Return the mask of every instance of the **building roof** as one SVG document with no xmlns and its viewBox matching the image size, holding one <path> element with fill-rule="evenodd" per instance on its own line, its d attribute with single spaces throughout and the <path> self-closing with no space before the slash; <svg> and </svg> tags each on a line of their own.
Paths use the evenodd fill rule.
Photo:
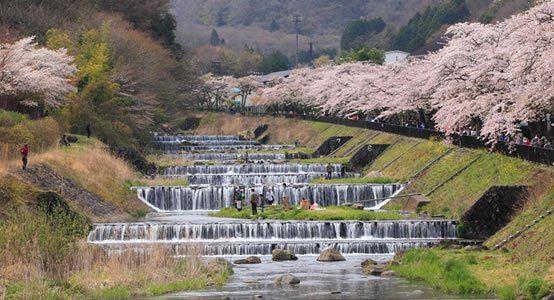
<svg viewBox="0 0 554 300">
<path fill-rule="evenodd" d="M 286 78 L 289 77 L 292 71 L 293 70 L 288 70 L 284 71 L 281 71 L 268 74 L 261 76 L 260 77 L 260 81 L 265 83 L 266 82 L 270 81 L 271 79 L 272 78 L 277 76 Z"/>
</svg>

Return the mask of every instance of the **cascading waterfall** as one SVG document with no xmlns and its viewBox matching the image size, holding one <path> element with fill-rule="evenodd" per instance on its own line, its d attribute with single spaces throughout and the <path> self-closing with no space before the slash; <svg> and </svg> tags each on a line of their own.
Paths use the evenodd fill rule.
<svg viewBox="0 0 554 300">
<path fill-rule="evenodd" d="M 125 224 L 96 224 L 88 237 L 88 241 L 97 243 L 110 242 L 144 243 L 161 242 L 215 241 L 220 240 L 232 242 L 270 240 L 281 240 L 285 241 L 300 240 L 327 240 L 360 239 L 366 240 L 377 239 L 443 239 L 456 237 L 456 221 L 446 220 L 414 220 L 410 221 L 283 221 L 277 222 L 271 221 L 240 223 L 178 224 L 143 223 Z"/>
<path fill-rule="evenodd" d="M 404 186 L 400 184 L 306 184 L 311 180 L 327 175 L 327 164 L 244 164 L 240 165 L 212 165 L 167 167 L 160 170 L 160 175 L 166 177 L 186 177 L 192 186 L 180 186 L 133 187 L 139 198 L 155 210 L 163 213 L 159 218 L 168 222 L 120 223 L 96 224 L 88 237 L 88 242 L 100 245 L 113 252 L 129 249 L 147 252 L 149 248 L 162 243 L 170 248 L 175 255 L 186 255 L 191 247 L 201 247 L 203 255 L 269 255 L 275 249 L 289 249 L 298 255 L 307 254 L 317 254 L 327 248 L 333 248 L 344 254 L 389 254 L 407 248 L 435 246 L 441 239 L 455 239 L 457 221 L 447 220 L 350 221 L 288 221 L 266 220 L 261 221 L 217 219 L 208 217 L 191 217 L 193 211 L 215 210 L 232 206 L 235 189 L 245 189 L 246 199 L 250 199 L 250 189 L 254 188 L 256 193 L 262 194 L 271 188 L 279 205 L 283 196 L 282 183 L 287 183 L 290 194 L 289 205 L 297 205 L 303 197 L 323 207 L 364 200 L 365 207 L 373 207 L 401 190 Z M 257 141 L 243 141 L 237 136 L 155 136 L 155 146 L 168 152 L 160 156 L 193 161 L 210 161 L 231 162 L 245 159 L 246 153 L 179 153 L 185 151 L 225 151 L 230 149 L 241 150 L 280 150 L 294 147 L 294 145 L 257 145 Z M 285 160 L 285 153 L 248 153 L 248 161 L 259 162 Z M 341 165 L 333 163 L 333 177 L 338 177 Z M 167 217 L 167 212 L 175 212 Z"/>
<path fill-rule="evenodd" d="M 236 150 L 234 151 L 243 150 L 248 150 L 252 151 L 263 150 L 275 150 L 292 149 L 296 148 L 295 145 L 210 145 L 188 146 L 184 145 L 164 144 L 158 144 L 154 147 L 157 149 L 169 152 L 192 151 L 205 151 L 220 152 L 230 150 Z"/>
<path fill-rule="evenodd" d="M 245 164 L 241 165 L 215 165 L 193 166 L 177 166 L 165 167 L 160 171 L 160 175 L 192 175 L 201 174 L 205 175 L 234 174 L 247 174 L 245 175 L 256 174 L 281 173 L 281 174 L 292 173 L 312 173 L 327 174 L 327 164 Z M 336 173 L 340 171 L 341 165 L 339 164 L 331 164 Z"/>
<path fill-rule="evenodd" d="M 155 187 L 135 187 L 138 197 L 158 211 L 216 210 L 232 206 L 234 191 L 237 187 L 233 186 L 157 186 Z M 287 187 L 290 192 L 289 205 L 298 205 L 303 197 L 313 203 L 317 203 L 321 206 L 340 205 L 347 202 L 354 202 L 362 200 L 381 199 L 381 200 L 363 202 L 366 207 L 373 207 L 384 198 L 391 196 L 403 186 L 400 184 L 292 184 Z M 256 193 L 262 194 L 265 188 L 271 187 L 279 204 L 283 195 L 283 188 L 281 184 L 265 185 L 246 186 L 246 199 L 250 198 L 250 188 L 254 189 Z"/>
<path fill-rule="evenodd" d="M 187 153 L 181 154 L 173 154 L 167 153 L 169 154 L 158 155 L 158 156 L 170 158 L 175 159 L 181 159 L 191 161 L 211 161 L 228 162 L 232 162 L 238 160 L 245 160 L 245 153 L 203 153 L 191 154 Z M 248 157 L 249 161 L 256 162 L 260 162 L 281 160 L 285 160 L 285 153 L 248 153 Z M 173 166 L 168 168 L 174 168 Z"/>
</svg>

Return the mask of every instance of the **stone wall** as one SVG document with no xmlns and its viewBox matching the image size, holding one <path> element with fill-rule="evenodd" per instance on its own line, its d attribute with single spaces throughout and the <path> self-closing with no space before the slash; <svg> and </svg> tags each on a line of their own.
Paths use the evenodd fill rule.
<svg viewBox="0 0 554 300">
<path fill-rule="evenodd" d="M 463 224 L 464 237 L 474 239 L 486 239 L 493 235 L 499 230 L 511 221 L 511 217 L 523 206 L 527 187 L 525 186 L 493 186 L 488 189 L 460 219 L 460 223 Z"/>
<path fill-rule="evenodd" d="M 325 142 L 321 144 L 319 148 L 313 153 L 315 157 L 323 155 L 328 155 L 330 154 L 345 144 L 351 139 L 352 139 L 352 136 L 336 136 L 332 137 L 329 137 Z"/>
<path fill-rule="evenodd" d="M 362 170 L 366 166 L 370 164 L 378 158 L 390 145 L 388 144 L 369 144 L 364 146 L 356 152 L 348 163 L 347 168 L 349 172 L 358 172 Z"/>
</svg>

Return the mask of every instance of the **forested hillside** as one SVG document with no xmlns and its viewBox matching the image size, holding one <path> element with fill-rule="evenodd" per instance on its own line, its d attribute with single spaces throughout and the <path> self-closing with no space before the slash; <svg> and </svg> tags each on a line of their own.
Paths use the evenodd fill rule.
<svg viewBox="0 0 554 300">
<path fill-rule="evenodd" d="M 45 100 L 51 86 L 38 86 L 34 91 L 12 84 L 12 90 L 2 94 L 2 102 L 9 107 L 23 103 L 42 115 L 48 110 L 62 126 L 72 133 L 84 133 L 87 124 L 91 124 L 94 134 L 111 145 L 135 145 L 150 126 L 165 122 L 176 109 L 185 107 L 196 82 L 196 78 L 189 55 L 176 43 L 174 32 L 177 23 L 168 10 L 168 0 L 127 1 L 107 0 L 58 0 L 46 1 L 34 0 L 22 1 L 0 0 L 0 42 L 6 50 L 0 53 L 0 60 L 9 63 L 5 67 L 12 72 L 21 71 L 20 77 L 25 78 L 24 70 L 16 66 L 17 60 L 13 56 L 18 51 L 24 51 L 30 67 L 38 61 L 30 49 L 37 46 L 47 50 L 67 49 L 68 60 L 76 69 L 64 74 L 63 78 L 69 75 L 73 91 L 49 102 Z M 26 37 L 34 37 L 33 43 L 15 43 Z"/>
<path fill-rule="evenodd" d="M 277 50 L 290 57 L 295 51 L 295 34 L 296 30 L 291 18 L 293 14 L 302 14 L 302 21 L 299 26 L 300 36 L 300 50 L 308 51 L 310 41 L 316 49 L 339 49 L 345 46 L 391 49 L 400 49 L 411 52 L 424 48 L 428 45 L 437 43 L 436 39 L 445 31 L 448 25 L 467 20 L 485 23 L 500 21 L 509 16 L 527 9 L 532 6 L 533 0 L 462 0 L 458 1 L 448 0 L 378 0 L 332 1 L 252 0 L 190 0 L 186 1 L 172 0 L 172 10 L 178 22 L 176 35 L 178 41 L 186 47 L 195 48 L 209 44 L 212 31 L 217 30 L 219 38 L 225 41 L 224 46 L 239 52 L 245 45 L 258 50 L 262 55 Z M 377 20 L 384 22 L 385 29 L 374 30 L 363 23 Z M 365 32 L 355 36 L 344 30 L 353 29 L 359 33 L 359 29 L 365 27 Z M 348 35 L 346 43 L 343 34 Z"/>
</svg>

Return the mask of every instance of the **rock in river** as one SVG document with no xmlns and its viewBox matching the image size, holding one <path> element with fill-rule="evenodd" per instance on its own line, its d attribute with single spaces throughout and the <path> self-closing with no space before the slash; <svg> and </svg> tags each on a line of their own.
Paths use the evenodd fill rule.
<svg viewBox="0 0 554 300">
<path fill-rule="evenodd" d="M 274 285 L 291 285 L 298 284 L 300 283 L 300 279 L 290 274 L 284 274 L 275 279 L 274 283 L 276 284 Z"/>
<path fill-rule="evenodd" d="M 332 261 L 344 261 L 345 259 L 341 253 L 334 249 L 330 248 L 323 250 L 317 259 L 317 261 L 323 261 L 327 262 Z"/>
<path fill-rule="evenodd" d="M 298 259 L 294 253 L 291 250 L 275 249 L 272 252 L 272 260 L 275 261 L 295 260 L 297 260 Z"/>
</svg>

